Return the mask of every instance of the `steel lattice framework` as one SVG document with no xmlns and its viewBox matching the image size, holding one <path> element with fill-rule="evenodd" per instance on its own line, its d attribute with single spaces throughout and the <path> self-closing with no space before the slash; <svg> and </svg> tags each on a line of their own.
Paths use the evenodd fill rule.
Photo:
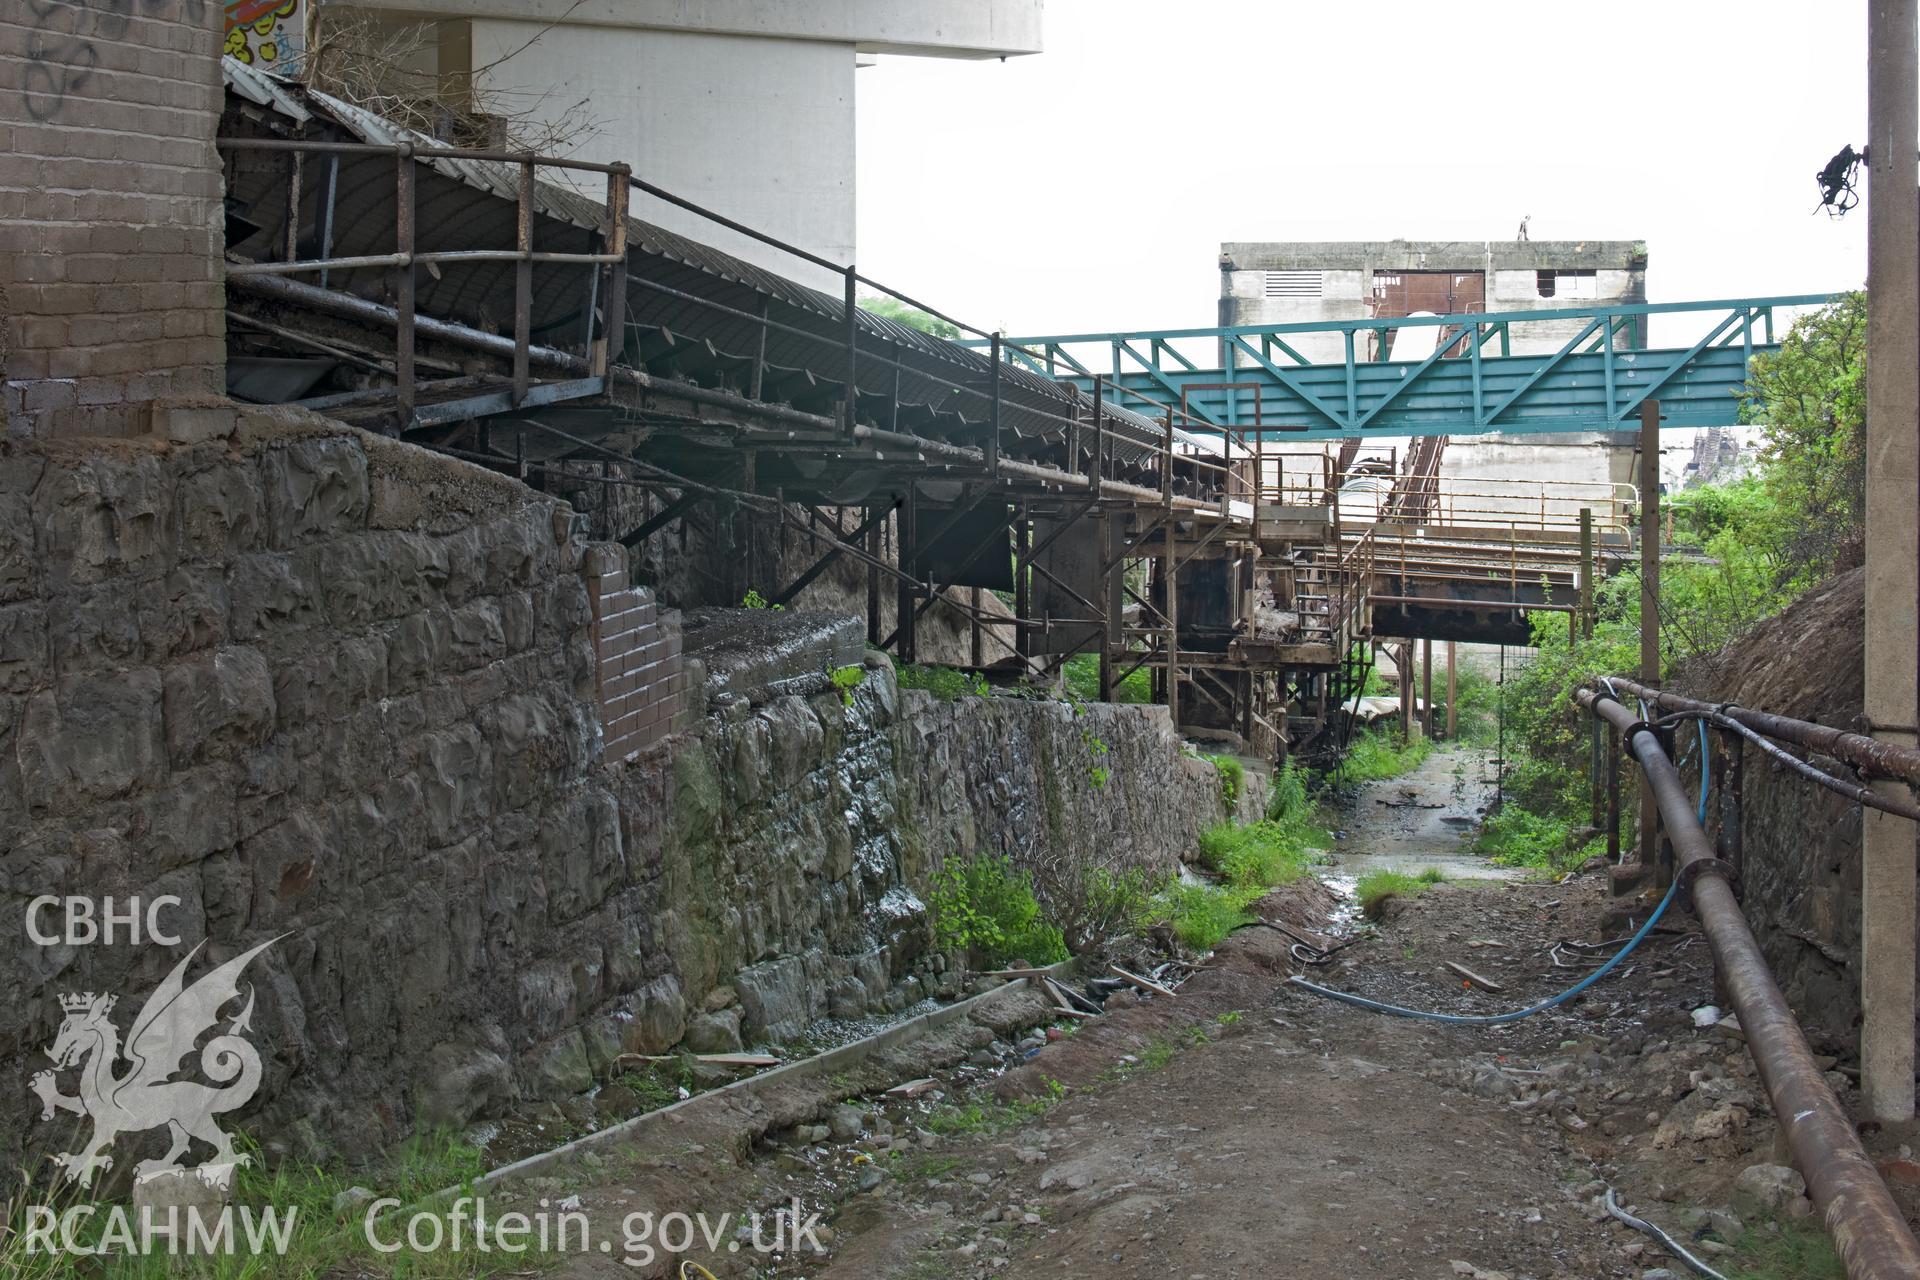
<svg viewBox="0 0 1920 1280">
<path fill-rule="evenodd" d="M 1203 431 L 1209 426 L 1256 430 L 1278 439 L 1632 430 L 1641 401 L 1657 397 L 1668 427 L 1724 426 L 1739 423 L 1739 398 L 1753 354 L 1775 349 L 1775 309 L 1821 306 L 1832 296 L 1817 294 L 1663 304 L 1623 303 L 1582 308 L 1005 338 L 1003 351 L 1035 371 L 1090 389 L 1097 378 L 1105 384 L 1110 401 L 1151 415 L 1179 408 L 1187 430 Z M 1700 337 L 1689 346 L 1650 349 L 1633 345 L 1635 333 L 1652 316 L 1698 316 Z M 1431 353 L 1416 361 L 1368 358 L 1368 351 L 1390 352 L 1390 332 L 1437 328 Z M 1576 331 L 1551 353 L 1511 354 L 1515 328 L 1545 324 Z M 1338 363 L 1314 363 L 1300 353 L 1303 338 L 1338 335 L 1346 357 Z M 1216 348 L 1211 368 L 1181 350 L 1205 342 Z"/>
</svg>

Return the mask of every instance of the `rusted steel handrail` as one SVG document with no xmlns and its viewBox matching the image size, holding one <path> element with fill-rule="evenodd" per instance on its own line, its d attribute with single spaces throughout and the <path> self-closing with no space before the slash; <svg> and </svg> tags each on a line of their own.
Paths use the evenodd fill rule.
<svg viewBox="0 0 1920 1280">
<path fill-rule="evenodd" d="M 534 349 L 530 338 L 534 264 L 589 266 L 596 287 L 602 268 L 625 263 L 625 205 L 628 166 L 546 156 L 524 151 L 467 149 L 415 144 L 410 138 L 386 145 L 317 139 L 219 137 L 215 144 L 225 150 L 292 154 L 296 164 L 290 196 L 285 261 L 229 262 L 224 270 L 229 281 L 318 273 L 324 283 L 328 271 L 378 268 L 392 271 L 396 337 L 394 368 L 396 403 L 403 432 L 412 421 L 416 387 L 415 337 L 433 322 L 417 313 L 415 267 L 441 264 L 507 262 L 514 264 L 514 308 L 511 345 L 512 403 L 519 406 L 527 394 Z M 395 253 L 336 257 L 324 249 L 318 258 L 297 259 L 293 251 L 299 240 L 298 158 L 307 153 L 372 156 L 389 154 L 395 158 Z M 516 165 L 516 236 L 513 250 L 477 249 L 420 251 L 417 244 L 416 165 L 446 160 L 469 160 Z M 563 253 L 534 250 L 533 237 L 537 170 L 543 167 L 608 174 L 603 235 L 606 251 L 599 253 Z M 619 286 L 608 288 L 609 333 L 623 333 L 619 309 L 625 293 L 621 270 L 607 272 Z M 607 356 L 596 347 L 589 360 L 595 376 L 605 377 Z M 323 217 L 330 229 L 332 212 L 330 203 Z"/>
<path fill-rule="evenodd" d="M 1872 776 L 1895 778 L 1920 786 L 1920 749 L 1884 742 L 1864 735 L 1731 704 L 1710 703 L 1651 688 L 1622 677 L 1613 677 L 1610 684 L 1658 708 L 1695 713 L 1717 712 L 1765 736 L 1778 739 L 1839 760 Z"/>
<path fill-rule="evenodd" d="M 1718 974 L 1727 987 L 1749 1049 L 1797 1168 L 1838 1250 L 1849 1280 L 1907 1280 L 1920 1275 L 1920 1247 L 1863 1147 L 1845 1111 L 1826 1084 L 1798 1024 L 1770 972 L 1726 878 L 1732 868 L 1717 857 L 1673 763 L 1636 712 L 1605 692 L 1583 687 L 1573 693 L 1576 701 L 1625 735 L 1660 811 L 1675 851 L 1677 877 L 1690 882 L 1695 909 L 1708 938 Z"/>
<path fill-rule="evenodd" d="M 424 151 L 415 151 L 412 142 L 388 143 L 346 142 L 327 139 L 297 139 L 262 137 L 222 137 L 216 139 L 218 147 L 229 150 L 374 155 L 396 155 L 403 152 L 437 160 L 470 160 L 503 163 L 531 163 L 539 166 L 606 173 L 627 172 L 629 167 L 621 163 L 596 162 L 510 149 L 470 149 L 436 146 Z"/>
</svg>

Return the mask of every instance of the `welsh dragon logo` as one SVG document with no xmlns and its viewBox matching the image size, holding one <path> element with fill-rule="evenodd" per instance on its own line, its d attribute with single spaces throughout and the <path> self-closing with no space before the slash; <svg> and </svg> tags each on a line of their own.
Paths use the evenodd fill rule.
<svg viewBox="0 0 1920 1280">
<path fill-rule="evenodd" d="M 93 1120 L 92 1136 L 79 1152 L 55 1155 L 68 1180 L 89 1188 L 95 1171 L 112 1168 L 108 1151 L 119 1135 L 166 1127 L 172 1144 L 164 1157 L 139 1163 L 136 1178 L 179 1172 L 193 1138 L 215 1147 L 218 1162 L 229 1167 L 249 1162 L 214 1118 L 246 1105 L 260 1085 L 262 1060 L 247 1038 L 254 1004 L 251 986 L 241 1010 L 220 1030 L 220 1010 L 240 996 L 239 976 L 253 958 L 279 938 L 275 938 L 239 955 L 186 986 L 182 975 L 204 944 L 196 945 L 158 986 L 137 1015 L 123 1045 L 110 1016 L 118 998 L 107 994 L 71 993 L 60 997 L 65 1016 L 48 1054 L 56 1067 L 36 1073 L 29 1086 L 41 1098 L 43 1121 L 64 1110 Z M 172 1079 L 209 1029 L 218 1032 L 198 1049 L 200 1071 L 212 1084 Z M 57 1074 L 77 1065 L 80 1071 L 77 1097 L 60 1093 Z"/>
</svg>

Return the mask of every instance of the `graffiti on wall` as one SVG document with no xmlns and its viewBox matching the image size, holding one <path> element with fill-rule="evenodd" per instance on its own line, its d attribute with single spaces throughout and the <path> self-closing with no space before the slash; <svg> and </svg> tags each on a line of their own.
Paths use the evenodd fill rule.
<svg viewBox="0 0 1920 1280">
<path fill-rule="evenodd" d="M 305 0 L 226 0 L 224 53 L 245 63 L 279 71 L 292 71 L 303 51 L 303 25 Z"/>
</svg>

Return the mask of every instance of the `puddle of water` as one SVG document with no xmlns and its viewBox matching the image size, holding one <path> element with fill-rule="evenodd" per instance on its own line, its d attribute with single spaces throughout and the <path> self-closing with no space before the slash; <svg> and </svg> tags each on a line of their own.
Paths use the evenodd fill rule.
<svg viewBox="0 0 1920 1280">
<path fill-rule="evenodd" d="M 1468 844 L 1492 791 L 1490 755 L 1472 748 L 1441 749 L 1428 756 L 1411 774 L 1365 786 L 1345 810 L 1323 879 L 1349 899 L 1359 878 L 1377 869 L 1413 875 L 1427 868 L 1437 868 L 1450 879 L 1516 879 L 1523 874 L 1520 870 L 1496 866 Z"/>
</svg>

